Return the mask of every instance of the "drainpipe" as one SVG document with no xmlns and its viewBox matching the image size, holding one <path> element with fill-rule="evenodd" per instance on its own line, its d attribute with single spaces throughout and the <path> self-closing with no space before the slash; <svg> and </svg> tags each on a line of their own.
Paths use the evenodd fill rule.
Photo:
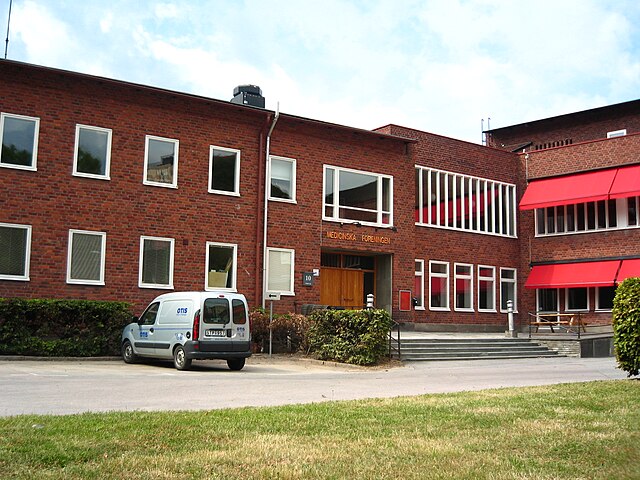
<svg viewBox="0 0 640 480">
<path fill-rule="evenodd" d="M 267 268 L 267 242 L 268 220 L 268 200 L 270 189 L 270 170 L 269 166 L 270 150 L 270 142 L 272 133 L 279 118 L 279 102 L 277 105 L 275 116 L 268 132 L 266 139 L 265 171 L 264 202 L 263 227 L 263 249 L 262 288 L 262 308 L 265 308 L 266 304 Z"/>
<path fill-rule="evenodd" d="M 262 274 L 260 263 L 258 260 L 261 254 L 261 248 L 262 226 L 260 220 L 262 210 L 262 206 L 257 200 L 256 205 L 256 211 L 255 216 L 256 220 L 255 243 L 255 257 L 256 259 L 254 267 L 255 274 L 254 278 L 255 290 L 255 303 L 258 304 L 260 297 Z M 265 154 L 265 140 L 268 129 L 273 119 L 273 115 L 269 114 L 265 120 L 261 128 L 259 138 L 259 150 L 258 159 Z M 266 165 L 258 163 L 257 197 L 259 200 L 261 192 L 260 188 L 264 187 L 264 178 L 266 174 Z"/>
</svg>

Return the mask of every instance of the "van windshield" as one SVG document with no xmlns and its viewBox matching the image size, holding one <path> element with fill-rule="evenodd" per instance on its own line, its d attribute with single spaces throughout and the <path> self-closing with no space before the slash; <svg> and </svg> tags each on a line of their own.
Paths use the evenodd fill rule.
<svg viewBox="0 0 640 480">
<path fill-rule="evenodd" d="M 211 299 L 206 299 L 204 303 L 204 312 L 203 319 L 204 323 L 215 324 L 225 324 L 229 323 L 230 319 L 229 304 L 227 299 L 221 298 L 213 298 Z"/>
</svg>

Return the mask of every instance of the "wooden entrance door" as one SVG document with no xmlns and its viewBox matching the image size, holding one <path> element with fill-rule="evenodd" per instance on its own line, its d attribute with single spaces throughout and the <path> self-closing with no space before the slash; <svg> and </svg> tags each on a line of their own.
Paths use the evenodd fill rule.
<svg viewBox="0 0 640 480">
<path fill-rule="evenodd" d="M 327 305 L 333 306 L 352 307 L 362 308 L 364 299 L 364 271 L 352 269 L 328 268 L 321 268 L 321 303 Z"/>
</svg>

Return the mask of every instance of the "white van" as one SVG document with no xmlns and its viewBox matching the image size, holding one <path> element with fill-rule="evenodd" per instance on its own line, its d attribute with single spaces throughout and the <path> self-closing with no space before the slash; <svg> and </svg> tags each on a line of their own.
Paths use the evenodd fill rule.
<svg viewBox="0 0 640 480">
<path fill-rule="evenodd" d="M 241 370 L 244 366 L 246 358 L 251 356 L 250 339 L 250 328 L 246 298 L 241 294 L 225 292 L 175 292 L 157 296 L 138 319 L 124 328 L 122 335 L 121 348 L 123 360 L 127 363 L 135 363 L 139 357 L 163 359 L 172 359 L 177 370 L 189 370 L 193 359 L 226 359 L 230 370 Z"/>
</svg>

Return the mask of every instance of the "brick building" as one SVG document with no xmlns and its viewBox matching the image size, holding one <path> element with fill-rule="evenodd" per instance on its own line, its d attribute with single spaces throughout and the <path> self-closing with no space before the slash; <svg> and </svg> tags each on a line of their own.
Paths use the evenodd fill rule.
<svg viewBox="0 0 640 480">
<path fill-rule="evenodd" d="M 608 171 L 639 164 L 639 101 L 486 132 L 489 147 L 393 125 L 370 131 L 265 110 L 260 91 L 253 87 L 236 103 L 5 60 L 0 62 L 2 152 L 0 156 L 0 297 L 50 297 L 131 301 L 137 314 L 156 295 L 171 290 L 224 290 L 245 292 L 252 307 L 264 304 L 267 292 L 282 295 L 273 307 L 279 311 L 302 311 L 306 305 L 362 306 L 368 293 L 374 295 L 377 306 L 388 309 L 396 320 L 424 329 L 504 329 L 507 298 L 514 300 L 521 319 L 537 309 L 536 299 L 547 303 L 568 297 L 579 303 L 586 294 L 576 286 L 527 289 L 524 284 L 550 262 L 589 263 L 614 261 L 632 268 L 640 239 L 629 214 L 640 193 L 626 191 L 615 200 L 618 218 L 627 213 L 626 227 L 607 219 L 601 229 L 599 211 L 613 212 L 608 196 L 584 207 L 588 227 L 592 208 L 597 228 L 567 232 L 567 198 L 552 211 L 557 227 L 561 204 L 565 232 L 540 230 L 551 206 L 517 208 L 524 192 L 549 178 L 573 177 L 589 170 Z M 617 279 L 608 285 L 585 286 L 590 310 L 602 300 Z"/>
</svg>

